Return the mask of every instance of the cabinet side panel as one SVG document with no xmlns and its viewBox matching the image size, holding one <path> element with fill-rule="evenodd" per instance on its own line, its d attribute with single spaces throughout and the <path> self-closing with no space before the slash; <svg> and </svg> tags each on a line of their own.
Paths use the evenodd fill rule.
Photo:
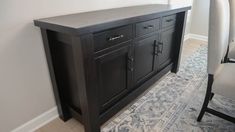
<svg viewBox="0 0 235 132">
<path fill-rule="evenodd" d="M 66 105 L 67 105 L 75 110 L 81 114 L 80 106 L 80 102 L 78 93 L 78 89 L 76 85 L 75 70 L 74 58 L 72 52 L 71 37 L 68 35 L 58 33 L 54 32 L 50 31 L 52 32 L 49 32 L 51 48 L 53 49 L 51 51 L 53 63 L 55 74 L 57 82 L 57 86 L 61 91 L 64 96 L 65 101 Z"/>
<path fill-rule="evenodd" d="M 66 100 L 69 105 L 76 110 L 81 113 L 80 110 L 80 104 L 78 92 L 78 89 L 75 82 L 76 81 L 75 76 L 75 72 L 73 59 L 72 52 L 72 47 L 69 45 L 64 44 L 60 42 L 55 42 L 59 44 L 56 47 L 55 53 L 56 57 L 56 70 L 60 71 L 58 74 L 58 85 L 62 88 L 66 95 L 70 95 L 65 97 L 67 97 Z"/>
<path fill-rule="evenodd" d="M 176 23 L 177 27 L 176 25 L 176 39 L 175 44 L 177 45 L 173 48 L 177 49 L 174 53 L 174 59 L 173 57 L 174 64 L 174 68 L 173 66 L 172 72 L 177 73 L 179 69 L 181 57 L 183 43 L 184 41 L 184 37 L 186 24 L 187 16 L 187 11 L 182 12 L 178 13 Z"/>
<path fill-rule="evenodd" d="M 55 99 L 57 106 L 59 115 L 62 120 L 65 121 L 71 118 L 71 115 L 68 108 L 66 104 L 65 97 L 65 96 L 62 91 L 60 87 L 58 86 L 57 82 L 58 82 L 56 74 L 57 74 L 57 72 L 55 66 L 55 58 L 53 54 L 54 52 L 54 47 L 53 38 L 51 38 L 51 33 L 50 31 L 45 29 L 41 29 L 41 31 L 44 47 L 47 60 L 47 62 L 51 79 L 52 84 L 55 97 Z"/>
</svg>

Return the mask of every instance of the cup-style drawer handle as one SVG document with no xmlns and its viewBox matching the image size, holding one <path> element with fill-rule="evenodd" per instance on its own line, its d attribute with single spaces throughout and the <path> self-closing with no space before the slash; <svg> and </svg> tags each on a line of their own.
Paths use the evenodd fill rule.
<svg viewBox="0 0 235 132">
<path fill-rule="evenodd" d="M 154 25 L 147 25 L 149 26 L 145 26 L 144 29 L 149 29 L 154 27 Z"/>
<path fill-rule="evenodd" d="M 166 20 L 166 22 L 170 22 L 174 20 L 175 19 L 170 19 Z"/>
<path fill-rule="evenodd" d="M 110 37 L 106 40 L 111 41 L 112 41 L 120 39 L 124 37 L 124 35 L 116 35 L 118 36 Z"/>
</svg>

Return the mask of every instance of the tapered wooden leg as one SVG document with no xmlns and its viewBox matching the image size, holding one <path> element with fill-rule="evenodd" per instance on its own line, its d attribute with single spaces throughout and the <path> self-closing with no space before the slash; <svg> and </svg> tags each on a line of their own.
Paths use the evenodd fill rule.
<svg viewBox="0 0 235 132">
<path fill-rule="evenodd" d="M 235 123 L 235 118 L 222 113 L 209 108 L 208 107 L 206 112 L 210 113 L 211 114 L 219 117 L 226 120 L 231 122 L 234 123 Z"/>
<path fill-rule="evenodd" d="M 72 37 L 73 55 L 77 58 L 75 62 L 75 68 L 77 80 L 76 82 L 78 87 L 78 92 L 80 103 L 82 116 L 85 132 L 100 132 L 100 126 L 99 109 L 98 94 L 98 90 L 96 80 L 97 75 L 96 71 L 95 62 L 91 56 L 92 56 L 94 49 L 92 48 L 93 46 L 92 35 L 84 35 L 83 37 L 79 37 L 75 36 Z M 82 41 L 83 41 L 87 42 L 83 45 L 80 43 L 78 43 Z M 85 60 L 82 58 L 86 58 Z M 88 67 L 83 67 L 86 66 Z"/>
<path fill-rule="evenodd" d="M 203 116 L 207 109 L 208 104 L 210 100 L 212 92 L 211 94 L 211 92 L 212 88 L 211 90 L 213 82 L 213 75 L 209 75 L 208 78 L 208 82 L 206 94 L 202 108 L 200 113 L 197 119 L 197 121 L 199 121 L 200 122 Z"/>
<path fill-rule="evenodd" d="M 211 93 L 210 100 L 212 100 L 214 96 L 214 93 Z"/>
<path fill-rule="evenodd" d="M 176 29 L 177 33 L 175 35 L 175 39 L 174 41 L 175 45 L 174 49 L 175 47 L 175 52 L 173 56 L 174 66 L 171 71 L 171 72 L 176 73 L 179 71 L 180 64 L 181 60 L 182 47 L 183 47 L 184 40 L 185 28 L 187 26 L 185 26 L 187 22 L 187 16 L 188 12 L 182 12 L 177 15 L 177 25 Z"/>
<path fill-rule="evenodd" d="M 197 119 L 197 121 L 199 121 L 200 122 L 203 116 L 206 111 L 210 98 L 210 93 L 205 95 L 207 96 L 205 97 L 203 105 L 200 113 Z"/>
<path fill-rule="evenodd" d="M 100 132 L 101 130 L 100 131 L 100 126 L 92 123 L 88 123 L 84 124 L 84 126 L 85 132 Z M 97 120 L 96 118 L 95 120 Z"/>
<path fill-rule="evenodd" d="M 224 63 L 228 63 L 229 61 L 228 55 L 229 51 L 229 46 L 228 46 L 226 54 L 224 58 Z"/>
<path fill-rule="evenodd" d="M 227 63 L 235 63 L 235 61 L 228 58 Z"/>
<path fill-rule="evenodd" d="M 57 81 L 58 81 L 57 78 L 59 78 L 58 75 L 58 71 L 55 65 L 52 64 L 55 63 L 55 57 L 52 56 L 53 53 L 50 53 L 54 50 L 51 50 L 51 46 L 52 48 L 54 43 L 50 36 L 51 32 L 45 29 L 41 29 L 41 31 L 44 47 L 47 60 L 47 62 L 51 79 L 52 84 L 54 93 L 55 99 L 57 105 L 59 116 L 63 121 L 66 121 L 70 119 L 71 117 L 71 115 L 68 107 L 65 102 L 66 98 L 63 90 Z"/>
</svg>

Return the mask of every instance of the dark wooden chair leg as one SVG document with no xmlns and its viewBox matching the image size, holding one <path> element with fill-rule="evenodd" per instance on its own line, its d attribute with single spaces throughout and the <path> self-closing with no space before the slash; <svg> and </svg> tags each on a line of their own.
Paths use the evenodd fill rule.
<svg viewBox="0 0 235 132">
<path fill-rule="evenodd" d="M 208 82 L 206 94 L 202 108 L 199 115 L 197 119 L 198 122 L 200 122 L 203 116 L 207 109 L 208 104 L 210 100 L 211 96 L 212 92 L 211 94 L 211 89 L 213 82 L 213 75 L 209 75 L 208 78 Z"/>
<path fill-rule="evenodd" d="M 235 63 L 235 61 L 228 58 L 227 63 Z"/>
<path fill-rule="evenodd" d="M 207 112 L 211 114 L 226 120 L 231 122 L 234 123 L 235 123 L 235 118 L 222 113 L 209 108 L 207 108 Z"/>
<path fill-rule="evenodd" d="M 227 51 L 224 58 L 224 62 L 222 63 L 228 63 L 229 61 L 228 55 L 229 51 L 229 47 L 228 45 Z"/>
<path fill-rule="evenodd" d="M 235 60 L 233 60 L 228 57 L 229 52 L 229 48 L 231 47 L 228 46 L 226 54 L 224 58 L 224 62 L 222 63 L 235 63 Z"/>
<path fill-rule="evenodd" d="M 197 119 L 197 121 L 199 121 L 200 122 L 203 116 L 206 111 L 208 105 L 211 95 L 211 93 L 207 93 L 205 97 L 203 105 L 200 113 Z"/>
<path fill-rule="evenodd" d="M 214 93 L 211 93 L 210 100 L 212 100 L 214 96 Z"/>
</svg>

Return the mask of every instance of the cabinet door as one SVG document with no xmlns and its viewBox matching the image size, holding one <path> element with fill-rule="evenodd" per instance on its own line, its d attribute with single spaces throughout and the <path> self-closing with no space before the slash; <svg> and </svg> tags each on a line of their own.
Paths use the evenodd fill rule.
<svg viewBox="0 0 235 132">
<path fill-rule="evenodd" d="M 148 37 L 139 41 L 136 42 L 134 46 L 134 81 L 135 85 L 139 84 L 139 83 L 144 81 L 145 80 L 154 73 L 155 69 L 154 68 L 155 59 L 154 50 L 155 44 L 157 40 L 155 40 L 159 37 L 155 35 L 154 36 Z"/>
<path fill-rule="evenodd" d="M 157 64 L 158 70 L 160 70 L 172 62 L 172 58 L 174 53 L 173 48 L 174 48 L 175 36 L 175 32 L 174 28 L 168 30 L 162 31 L 161 36 L 161 40 L 162 41 L 158 42 L 157 46 L 158 58 Z"/>
<path fill-rule="evenodd" d="M 96 59 L 96 64 L 98 76 L 97 78 L 98 82 L 99 95 L 100 111 L 101 112 L 105 110 L 114 104 L 119 100 L 127 93 L 131 83 L 132 67 L 132 63 L 131 46 L 126 46 L 98 57 Z"/>
</svg>

